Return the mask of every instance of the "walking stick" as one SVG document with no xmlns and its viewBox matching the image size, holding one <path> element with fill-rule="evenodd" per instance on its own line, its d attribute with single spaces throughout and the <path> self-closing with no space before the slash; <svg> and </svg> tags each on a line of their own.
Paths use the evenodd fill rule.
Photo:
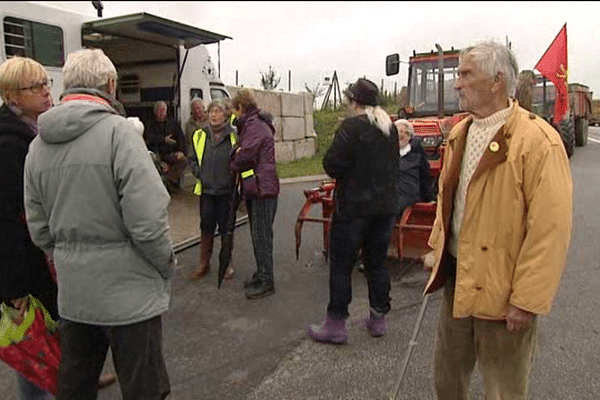
<svg viewBox="0 0 600 400">
<path fill-rule="evenodd" d="M 422 321 L 427 305 L 430 294 L 429 293 L 424 296 L 417 321 L 414 327 L 412 335 L 409 344 L 408 350 L 406 355 L 404 361 L 400 375 L 396 385 L 396 389 L 394 393 L 390 398 L 390 400 L 397 400 L 403 378 L 407 368 L 413 348 L 417 344 L 416 340 L 419 332 Z"/>
</svg>

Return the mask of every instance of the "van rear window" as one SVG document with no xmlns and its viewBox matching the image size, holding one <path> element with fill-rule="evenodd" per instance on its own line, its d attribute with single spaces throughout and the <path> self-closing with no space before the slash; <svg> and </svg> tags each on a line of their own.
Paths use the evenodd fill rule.
<svg viewBox="0 0 600 400">
<path fill-rule="evenodd" d="M 45 66 L 58 67 L 62 67 L 64 63 L 64 50 L 63 33 L 60 27 L 6 16 L 3 21 L 4 31 L 5 54 L 7 59 L 13 56 L 20 56 L 32 58 L 39 62 Z"/>
</svg>

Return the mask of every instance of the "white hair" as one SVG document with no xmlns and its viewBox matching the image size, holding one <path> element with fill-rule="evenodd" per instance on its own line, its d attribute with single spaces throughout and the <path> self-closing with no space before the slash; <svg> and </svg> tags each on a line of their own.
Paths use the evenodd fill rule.
<svg viewBox="0 0 600 400">
<path fill-rule="evenodd" d="M 117 79 L 117 72 L 115 67 L 111 60 L 99 49 L 82 49 L 69 54 L 66 62 L 63 68 L 63 86 L 65 90 L 73 88 L 80 88 L 97 89 L 107 91 L 108 87 L 108 82 L 110 78 Z"/>
<path fill-rule="evenodd" d="M 482 41 L 461 51 L 459 57 L 460 58 L 466 55 L 471 55 L 474 61 L 489 77 L 494 78 L 500 72 L 504 77 L 508 97 L 514 97 L 516 89 L 518 76 L 518 64 L 513 53 L 508 47 L 492 39 Z"/>
<path fill-rule="evenodd" d="M 389 136 L 392 131 L 392 120 L 387 112 L 382 108 L 378 106 L 372 106 L 364 105 L 365 113 L 369 119 L 370 124 L 371 123 L 381 130 L 385 136 Z"/>
<path fill-rule="evenodd" d="M 414 135 L 414 128 L 410 122 L 408 120 L 404 119 L 399 119 L 394 122 L 394 123 L 397 129 L 398 128 L 403 127 L 408 133 L 411 139 Z"/>
<path fill-rule="evenodd" d="M 393 123 L 388 113 L 384 109 L 379 106 L 362 105 L 366 114 L 370 122 L 378 128 L 383 132 L 386 137 L 390 135 Z"/>
</svg>

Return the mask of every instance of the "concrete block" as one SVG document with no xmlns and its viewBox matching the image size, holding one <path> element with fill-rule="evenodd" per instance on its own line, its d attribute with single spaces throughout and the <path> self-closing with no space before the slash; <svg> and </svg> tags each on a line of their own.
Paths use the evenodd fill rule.
<svg viewBox="0 0 600 400">
<path fill-rule="evenodd" d="M 304 98 L 302 94 L 296 93 L 292 93 L 280 92 L 281 100 L 281 115 L 285 117 L 291 116 L 298 117 L 304 117 Z"/>
<path fill-rule="evenodd" d="M 258 107 L 263 110 L 270 112 L 274 116 L 281 116 L 281 102 L 280 93 L 271 91 L 267 91 L 251 88 L 247 88 L 251 90 L 257 102 Z M 246 88 L 242 88 L 244 87 L 226 86 L 231 96 L 233 97 L 241 90 Z"/>
<path fill-rule="evenodd" d="M 253 93 L 257 102 L 259 109 L 270 112 L 274 117 L 282 115 L 282 106 L 281 102 L 280 93 L 269 91 L 257 90 L 253 90 Z"/>
<path fill-rule="evenodd" d="M 316 151 L 316 142 L 314 138 L 309 138 L 300 140 L 293 142 L 294 146 L 295 159 L 298 159 L 306 157 L 311 157 L 315 155 Z"/>
<path fill-rule="evenodd" d="M 233 86 L 226 86 L 227 90 L 232 98 L 237 94 L 237 92 L 241 90 L 242 89 L 241 87 Z"/>
<path fill-rule="evenodd" d="M 305 137 L 311 137 L 316 138 L 316 133 L 314 129 L 314 119 L 312 113 L 311 114 L 307 114 L 305 118 L 305 126 L 306 128 L 305 133 Z"/>
<path fill-rule="evenodd" d="M 307 116 L 312 116 L 313 112 L 313 95 L 307 92 L 303 92 L 304 110 L 304 115 Z"/>
<path fill-rule="evenodd" d="M 296 117 L 282 116 L 282 135 L 283 141 L 290 141 L 304 139 L 306 130 L 305 125 L 305 119 L 301 117 Z"/>
<path fill-rule="evenodd" d="M 283 141 L 283 135 L 282 120 L 281 116 L 274 116 L 273 120 L 273 124 L 276 130 L 275 137 L 275 141 Z"/>
<path fill-rule="evenodd" d="M 295 160 L 294 143 L 288 140 L 287 142 L 275 142 L 275 158 L 277 162 L 289 162 Z"/>
</svg>

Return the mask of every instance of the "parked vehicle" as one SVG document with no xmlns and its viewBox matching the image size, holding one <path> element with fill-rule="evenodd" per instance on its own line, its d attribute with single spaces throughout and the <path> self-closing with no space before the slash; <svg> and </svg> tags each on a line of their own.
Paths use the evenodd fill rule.
<svg viewBox="0 0 600 400">
<path fill-rule="evenodd" d="M 592 103 L 591 112 L 590 118 L 588 122 L 590 126 L 600 126 L 600 99 L 592 99 Z"/>
<path fill-rule="evenodd" d="M 143 119 L 150 117 L 154 103 L 159 100 L 165 101 L 174 116 L 183 127 L 190 113 L 190 99 L 200 97 L 207 102 L 216 98 L 229 97 L 229 93 L 220 78 L 205 45 L 217 43 L 230 37 L 146 13 L 140 13 L 100 19 L 54 6 L 31 2 L 3 2 L 0 11 L 2 23 L 2 32 L 0 36 L 1 62 L 12 56 L 25 56 L 35 59 L 46 67 L 54 83 L 51 92 L 56 102 L 62 90 L 61 70 L 68 53 L 85 47 L 101 48 L 116 66 L 119 77 L 117 98 L 122 102 L 129 116 L 137 116 Z"/>
<path fill-rule="evenodd" d="M 568 84 L 569 104 L 569 110 L 558 125 L 553 121 L 554 105 L 556 97 L 556 93 L 554 85 L 543 76 L 526 70 L 521 72 L 520 76 L 519 87 L 521 92 L 516 98 L 523 97 L 523 93 L 527 90 L 531 90 L 531 105 L 529 106 L 527 101 L 519 101 L 522 106 L 540 116 L 552 124 L 561 135 L 568 156 L 571 157 L 574 152 L 575 146 L 584 146 L 587 144 L 588 132 L 588 127 L 592 118 L 592 92 L 590 92 L 588 86 L 578 83 L 574 83 Z M 527 88 L 527 84 L 531 85 L 531 89 Z"/>
<path fill-rule="evenodd" d="M 453 88 L 457 75 L 459 51 L 454 49 L 443 51 L 441 47 L 436 44 L 437 51 L 418 53 L 414 51 L 408 62 L 409 68 L 405 103 L 401 105 L 395 118 L 402 118 L 407 119 L 413 124 L 415 135 L 422 138 L 422 144 L 431 160 L 439 159 L 441 146 L 444 140 L 454 125 L 468 114 L 460 112 L 458 100 Z M 398 54 L 391 54 L 386 57 L 386 76 L 399 74 L 400 58 Z M 433 163 L 432 168 L 438 166 Z"/>
</svg>

